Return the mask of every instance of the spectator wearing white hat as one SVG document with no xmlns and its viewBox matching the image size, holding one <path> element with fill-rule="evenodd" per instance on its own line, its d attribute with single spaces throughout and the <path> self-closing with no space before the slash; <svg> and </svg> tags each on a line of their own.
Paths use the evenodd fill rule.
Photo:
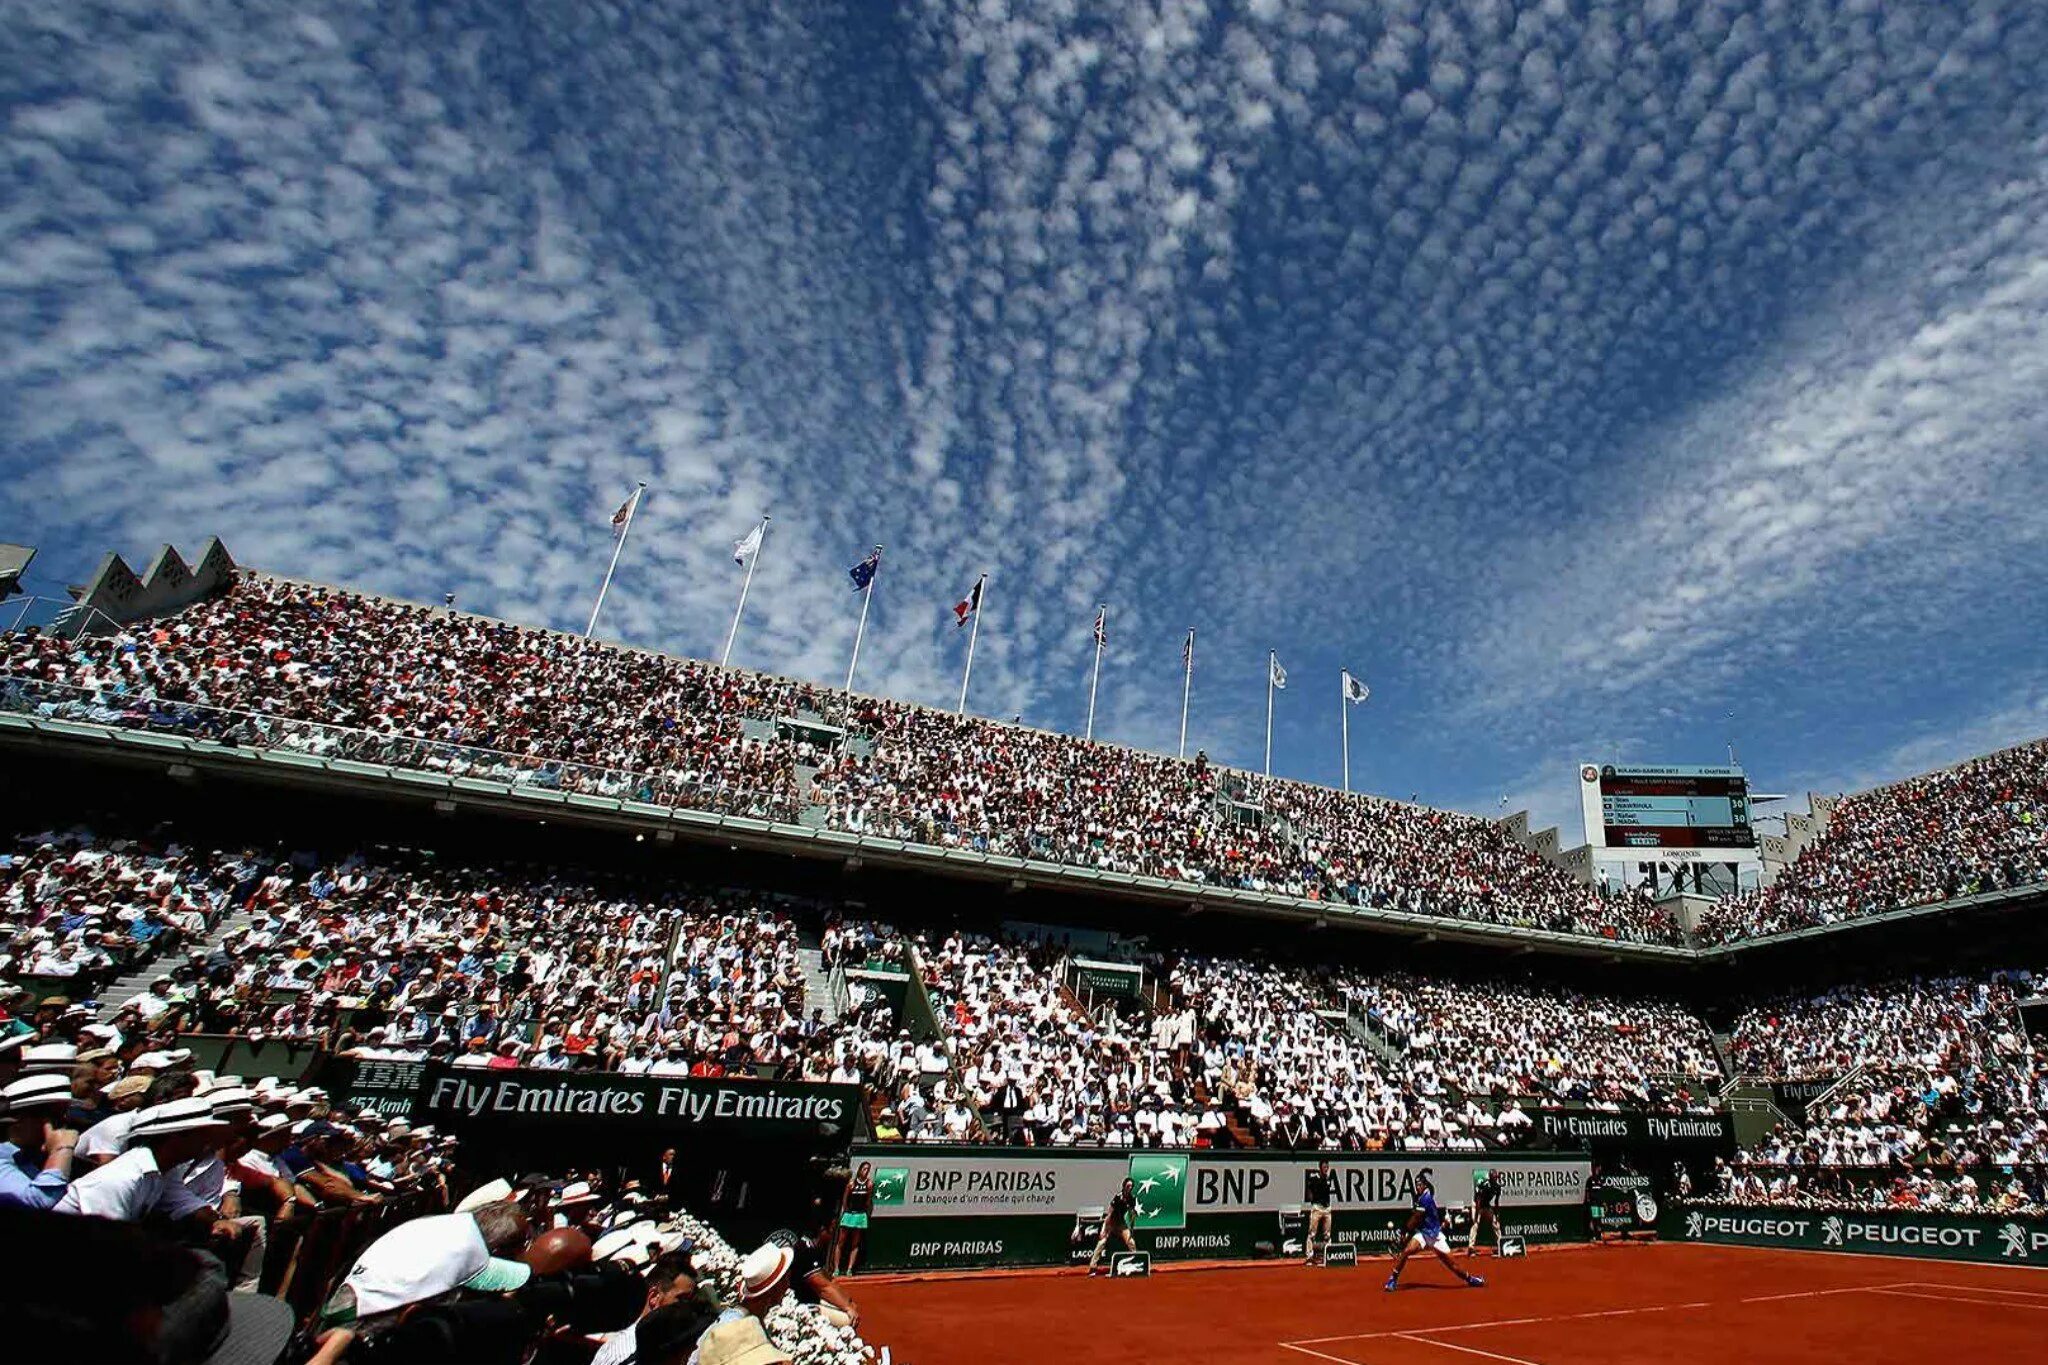
<svg viewBox="0 0 2048 1365">
<path fill-rule="evenodd" d="M 257 1120 L 244 1138 L 231 1142 L 225 1152 L 230 1176 L 239 1184 L 243 1207 L 267 1213 L 279 1221 L 291 1220 L 302 1209 L 309 1214 L 319 1206 L 313 1193 L 294 1182 L 278 1163 L 278 1158 L 292 1140 L 291 1120 L 283 1114 L 268 1114 Z"/>
<path fill-rule="evenodd" d="M 111 1162 L 125 1151 L 133 1128 L 145 1110 L 191 1096 L 198 1087 L 198 1079 L 188 1072 L 161 1075 L 151 1081 L 138 1107 L 125 1112 L 118 1112 L 85 1132 L 79 1141 L 78 1158 L 91 1167 Z"/>
<path fill-rule="evenodd" d="M 69 1187 L 78 1133 L 56 1124 L 71 1102 L 71 1086 L 61 1075 L 38 1075 L 19 1078 L 0 1091 L 5 1100 L 8 1140 L 0 1145 L 0 1204 L 43 1210 L 53 1208 Z"/>
<path fill-rule="evenodd" d="M 174 1173 L 181 1164 L 209 1155 L 228 1129 L 206 1100 L 195 1097 L 175 1100 L 140 1110 L 128 1136 L 126 1150 L 111 1162 L 74 1180 L 54 1207 L 59 1213 L 87 1214 L 133 1222 L 155 1213 L 176 1221 L 190 1220 L 209 1227 L 218 1213 L 191 1192 Z"/>
<path fill-rule="evenodd" d="M 238 1292 L 255 1292 L 260 1285 L 267 1244 L 267 1220 L 242 1212 L 239 1182 L 231 1177 L 227 1154 L 246 1151 L 255 1122 L 254 1093 L 238 1084 L 221 1085 L 219 1080 L 238 1081 L 235 1077 L 219 1078 L 198 1096 L 208 1104 L 214 1116 L 225 1125 L 219 1146 L 183 1164 L 173 1172 L 189 1192 L 216 1212 L 209 1230 L 215 1254 L 229 1267 L 240 1267 L 234 1287 Z"/>
</svg>

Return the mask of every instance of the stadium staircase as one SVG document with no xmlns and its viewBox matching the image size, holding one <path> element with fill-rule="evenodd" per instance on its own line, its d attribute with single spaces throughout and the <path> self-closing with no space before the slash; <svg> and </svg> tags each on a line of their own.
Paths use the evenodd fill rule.
<svg viewBox="0 0 2048 1365">
<path fill-rule="evenodd" d="M 826 804 L 809 802 L 806 798 L 820 769 L 818 765 L 794 764 L 793 768 L 794 788 L 799 796 L 798 823 L 807 828 L 824 830 L 828 822 L 829 808 Z"/>
<path fill-rule="evenodd" d="M 804 974 L 806 1005 L 808 1009 L 821 1009 L 826 1024 L 836 1024 L 844 1012 L 847 1003 L 844 978 L 828 970 L 823 963 L 822 949 L 815 947 L 799 947 L 797 955 Z"/>
<path fill-rule="evenodd" d="M 109 1024 L 127 1002 L 146 992 L 150 982 L 165 972 L 162 962 L 153 962 L 118 979 L 100 993 L 98 1005 L 98 1022 Z M 248 909 L 242 908 L 223 918 L 202 938 L 195 941 L 190 950 L 207 957 L 232 930 L 249 927 L 255 916 Z"/>
<path fill-rule="evenodd" d="M 1406 1064 L 1406 1054 L 1387 1033 L 1362 1012 L 1352 1011 L 1344 1016 L 1344 1030 L 1351 1037 L 1361 1043 L 1387 1066 L 1397 1072 Z"/>
</svg>

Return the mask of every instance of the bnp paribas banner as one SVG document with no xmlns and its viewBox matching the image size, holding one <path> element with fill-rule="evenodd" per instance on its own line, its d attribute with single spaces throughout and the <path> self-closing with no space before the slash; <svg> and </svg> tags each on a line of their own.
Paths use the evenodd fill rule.
<svg viewBox="0 0 2048 1365">
<path fill-rule="evenodd" d="M 1694 1204 L 1666 1211 L 1665 1237 L 1676 1240 L 1748 1246 L 1882 1254 L 1948 1260 L 2048 1266 L 2048 1218 L 2014 1215 L 1962 1215 L 1923 1210 L 1880 1210 L 1845 1212 L 1806 1209 Z"/>
<path fill-rule="evenodd" d="M 876 1146 L 856 1150 L 854 1160 L 871 1164 L 876 1194 L 866 1257 L 872 1269 L 988 1264 L 1056 1264 L 1087 1256 L 1099 1215 L 1127 1177 L 1134 1183 L 1134 1229 L 1141 1246 L 1161 1257 L 1224 1257 L 1282 1253 L 1298 1228 L 1306 1181 L 1318 1158 L 1280 1153 L 1140 1152 L 1049 1152 L 1042 1149 L 927 1149 Z M 1418 1175 L 1427 1169 L 1444 1205 L 1469 1205 L 1472 1188 L 1487 1171 L 1502 1185 L 1502 1230 L 1535 1241 L 1584 1236 L 1588 1161 L 1569 1157 L 1517 1158 L 1332 1155 L 1332 1208 L 1337 1240 L 1372 1249 L 1390 1247 L 1412 1204 Z"/>
</svg>

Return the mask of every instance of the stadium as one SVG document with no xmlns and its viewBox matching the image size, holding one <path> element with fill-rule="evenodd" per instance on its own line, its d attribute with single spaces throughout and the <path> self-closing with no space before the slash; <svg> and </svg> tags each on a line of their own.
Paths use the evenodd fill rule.
<svg viewBox="0 0 2048 1365">
<path fill-rule="evenodd" d="M 2039 1357 L 2048 1296 L 2048 82 L 2048 5 L 1763 0 L 569 0 L 0 0 L 0 703 L 0 1352 L 27 1365 L 1580 1365 Z"/>
<path fill-rule="evenodd" d="M 1811 1334 L 1894 1319 L 2021 1350 L 2048 1248 L 2038 914 L 2048 883 L 2048 740 L 1829 801 L 1771 851 L 1763 886 L 1716 898 L 1577 880 L 1520 819 L 1485 822 L 1124 749 L 239 569 L 215 541 L 191 569 L 169 548 L 141 576 L 111 555 L 60 621 L 7 636 L 0 713 L 8 781 L 9 1075 L 27 1085 L 109 1064 L 225 1092 L 348 1145 L 365 1184 L 415 1214 L 489 1180 L 543 1177 L 605 1194 L 595 1243 L 657 1211 L 741 1249 L 786 1228 L 804 1236 L 860 1309 L 858 1344 L 910 1360 L 1119 1360 L 1143 1331 L 1161 1360 L 1650 1359 L 1704 1349 L 1714 1333 L 1744 1332 L 1752 1359 L 1793 1358 Z M 316 1321 L 339 1272 L 399 1214 L 328 1196 L 281 1260 L 276 1241 L 252 1280 Z M 1460 1265 L 1485 1267 L 1486 1297 L 1363 1296 L 1400 1242 L 1424 1181 L 1437 1192 Z M 1006 810 L 1002 798 L 1038 771 L 1078 775 L 1056 802 Z M 1195 796 L 1120 821 L 1109 800 L 1131 781 Z M 1311 1245 L 1307 1178 L 1324 1159 L 1333 1226 Z M 1127 1174 L 1132 1255 L 1102 1231 Z M 873 771 L 897 775 L 877 803 L 843 797 Z M 511 723 L 535 693 L 556 698 L 543 727 Z M 1116 1285 L 1075 1283 L 1104 1243 Z M 464 681 L 439 696 L 403 685 L 423 671 Z M 970 811 L 954 802 L 974 763 L 986 800 Z M 1497 1207 L 1482 1228 L 1473 1192 L 1491 1176 Z M 456 1141 L 418 1152 L 396 1124 Z M 1456 869 L 1484 866 L 1484 892 L 1460 891 Z"/>
</svg>

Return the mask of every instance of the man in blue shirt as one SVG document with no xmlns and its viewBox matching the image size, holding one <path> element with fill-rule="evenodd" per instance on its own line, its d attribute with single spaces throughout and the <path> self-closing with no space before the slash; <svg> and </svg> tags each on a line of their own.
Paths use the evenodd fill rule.
<svg viewBox="0 0 2048 1365">
<path fill-rule="evenodd" d="M 1463 1271 L 1451 1258 L 1451 1247 L 1443 1227 L 1442 1213 L 1435 1201 L 1430 1169 L 1425 1168 L 1417 1174 L 1415 1182 L 1415 1207 L 1406 1224 L 1406 1240 L 1396 1256 L 1392 1272 L 1383 1287 L 1388 1291 L 1396 1291 L 1401 1272 L 1411 1254 L 1422 1249 L 1432 1251 L 1443 1265 L 1469 1287 L 1484 1287 L 1483 1277 Z"/>
<path fill-rule="evenodd" d="M 36 1075 L 15 1080 L 0 1091 L 5 1101 L 8 1141 L 0 1144 L 0 1205 L 42 1210 L 52 1209 L 69 1188 L 77 1132 L 55 1125 L 69 1107 L 73 1096 L 67 1075 Z"/>
</svg>

